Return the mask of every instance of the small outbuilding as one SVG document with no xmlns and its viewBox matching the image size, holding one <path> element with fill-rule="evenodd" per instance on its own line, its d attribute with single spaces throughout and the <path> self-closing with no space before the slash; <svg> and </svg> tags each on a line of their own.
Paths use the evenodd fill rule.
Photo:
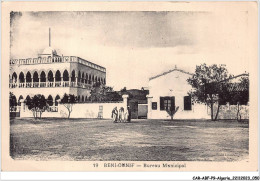
<svg viewBox="0 0 260 181">
<path fill-rule="evenodd" d="M 192 76 L 192 74 L 180 69 L 175 68 L 173 69 L 155 76 L 149 79 L 149 95 L 147 95 L 148 103 L 148 119 L 169 119 L 170 117 L 166 110 L 172 109 L 177 111 L 175 115 L 174 114 L 174 119 L 209 119 L 210 117 L 209 111 L 205 104 L 193 104 L 191 98 L 187 93 L 193 88 L 188 84 L 187 79 Z"/>
</svg>

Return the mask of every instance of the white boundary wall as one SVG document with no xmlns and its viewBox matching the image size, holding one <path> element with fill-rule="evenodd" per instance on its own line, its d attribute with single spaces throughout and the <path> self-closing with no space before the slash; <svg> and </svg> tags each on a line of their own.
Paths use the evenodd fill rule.
<svg viewBox="0 0 260 181">
<path fill-rule="evenodd" d="M 103 117 L 104 119 L 108 119 L 111 118 L 111 115 L 113 108 L 117 106 L 118 110 L 119 110 L 120 107 L 124 107 L 124 109 L 126 109 L 126 105 L 125 107 L 124 102 L 113 102 L 109 103 L 80 103 L 73 105 L 73 110 L 70 116 L 72 118 L 98 118 L 99 107 L 102 106 L 103 108 Z M 60 104 L 59 107 L 59 109 L 60 117 L 64 117 L 67 118 L 68 114 L 68 110 L 66 109 L 64 105 Z"/>
<path fill-rule="evenodd" d="M 100 106 L 103 106 L 103 118 L 106 119 L 111 119 L 111 116 L 113 108 L 117 106 L 118 110 L 122 107 L 126 110 L 127 106 L 127 100 L 128 96 L 127 95 L 123 95 L 123 101 L 117 102 L 111 102 L 91 103 L 74 103 L 70 117 L 71 118 L 98 118 L 98 114 L 100 110 Z M 56 112 L 48 112 L 46 111 L 42 113 L 42 118 L 51 117 L 63 118 L 67 118 L 68 114 L 68 111 L 63 104 L 59 104 L 58 107 L 58 111 Z M 28 110 L 27 106 L 25 106 L 22 102 L 20 116 L 21 118 L 26 117 L 33 117 L 33 115 L 32 111 Z"/>
</svg>

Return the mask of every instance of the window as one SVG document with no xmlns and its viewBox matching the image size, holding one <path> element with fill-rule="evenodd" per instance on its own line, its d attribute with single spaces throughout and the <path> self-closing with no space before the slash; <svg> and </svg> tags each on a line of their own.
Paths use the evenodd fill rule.
<svg viewBox="0 0 260 181">
<path fill-rule="evenodd" d="M 169 99 L 164 99 L 164 110 L 170 110 L 171 104 L 171 100 Z"/>
<path fill-rule="evenodd" d="M 152 110 L 157 110 L 157 102 L 152 102 Z"/>
<path fill-rule="evenodd" d="M 191 107 L 191 96 L 184 96 L 184 110 L 192 110 Z"/>
<path fill-rule="evenodd" d="M 174 110 L 175 108 L 175 97 L 160 97 L 160 110 Z"/>
</svg>

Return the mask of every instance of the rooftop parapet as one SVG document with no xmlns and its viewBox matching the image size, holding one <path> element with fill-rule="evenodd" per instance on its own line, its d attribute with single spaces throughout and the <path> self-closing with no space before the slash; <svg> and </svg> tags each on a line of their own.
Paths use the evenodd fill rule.
<svg viewBox="0 0 260 181">
<path fill-rule="evenodd" d="M 83 59 L 79 57 L 73 56 L 58 56 L 56 57 L 48 57 L 36 58 L 18 59 L 11 59 L 10 62 L 10 66 L 21 65 L 39 64 L 57 63 L 80 63 L 84 65 L 88 66 L 94 69 L 99 70 L 103 72 L 106 72 L 106 68 L 103 67 L 88 61 Z"/>
</svg>

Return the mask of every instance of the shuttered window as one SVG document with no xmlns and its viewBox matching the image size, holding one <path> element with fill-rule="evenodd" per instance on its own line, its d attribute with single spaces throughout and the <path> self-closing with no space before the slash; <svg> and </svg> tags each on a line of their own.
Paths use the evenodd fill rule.
<svg viewBox="0 0 260 181">
<path fill-rule="evenodd" d="M 164 97 L 160 97 L 160 110 L 164 110 Z"/>
<path fill-rule="evenodd" d="M 191 101 L 191 96 L 184 96 L 184 110 L 192 110 L 191 107 L 192 106 Z"/>
<path fill-rule="evenodd" d="M 160 110 L 174 110 L 175 108 L 175 98 L 173 97 L 160 97 Z"/>
<path fill-rule="evenodd" d="M 152 110 L 157 110 L 157 102 L 152 102 Z"/>
</svg>

